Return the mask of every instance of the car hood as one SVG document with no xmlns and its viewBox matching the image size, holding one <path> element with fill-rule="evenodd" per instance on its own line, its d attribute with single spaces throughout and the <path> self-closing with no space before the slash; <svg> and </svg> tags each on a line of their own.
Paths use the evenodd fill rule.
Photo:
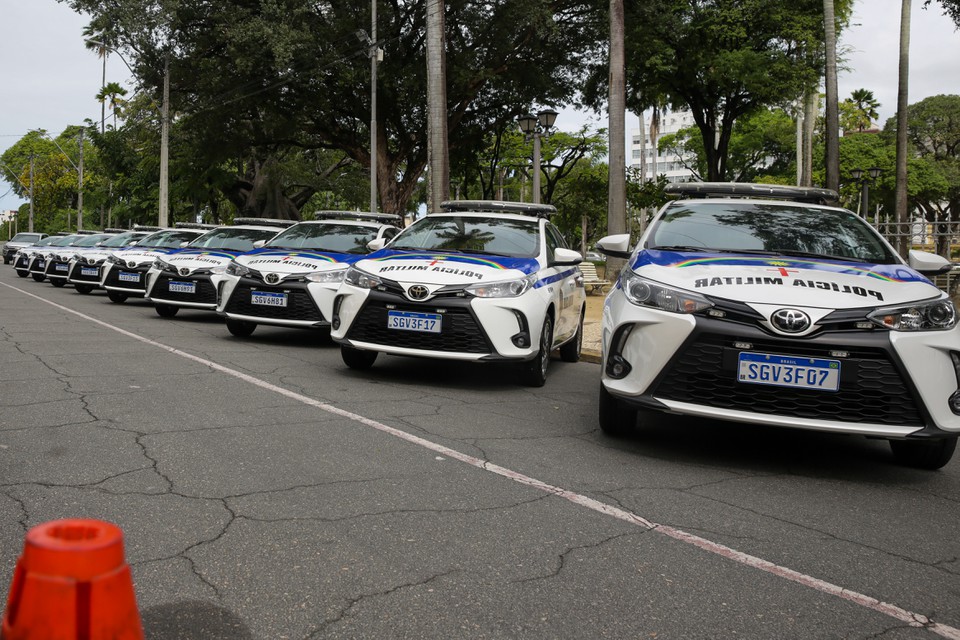
<svg viewBox="0 0 960 640">
<path fill-rule="evenodd" d="M 124 261 L 126 265 L 131 267 L 141 265 L 145 263 L 150 264 L 157 257 L 169 254 L 180 250 L 180 248 L 163 248 L 159 247 L 147 248 L 129 247 L 131 248 L 120 249 L 112 251 L 111 255 Z"/>
<path fill-rule="evenodd" d="M 630 265 L 634 271 L 654 281 L 713 297 L 758 304 L 778 304 L 839 309 L 897 304 L 933 298 L 939 295 L 939 291 L 927 278 L 903 264 L 883 265 L 803 258 L 675 252 L 649 250 L 640 252 Z"/>
<path fill-rule="evenodd" d="M 442 285 L 471 284 L 482 282 L 494 282 L 518 278 L 538 271 L 540 267 L 537 259 L 481 255 L 381 250 L 358 262 L 354 265 L 365 272 L 398 282 L 418 283 Z"/>
<path fill-rule="evenodd" d="M 309 251 L 297 251 L 263 248 L 242 254 L 236 257 L 236 262 L 242 265 L 261 272 L 270 272 L 282 274 L 301 273 L 308 273 L 328 270 L 334 268 L 341 268 L 360 259 L 364 256 L 331 252 Z"/>
<path fill-rule="evenodd" d="M 164 256 L 164 261 L 180 269 L 186 269 L 190 271 L 201 269 L 208 269 L 227 264 L 242 252 L 236 251 L 197 249 L 182 249 Z"/>
</svg>

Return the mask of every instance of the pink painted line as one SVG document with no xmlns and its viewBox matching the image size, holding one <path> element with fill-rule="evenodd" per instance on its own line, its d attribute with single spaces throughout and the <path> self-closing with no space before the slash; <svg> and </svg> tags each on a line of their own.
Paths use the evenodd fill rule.
<svg viewBox="0 0 960 640">
<path fill-rule="evenodd" d="M 469 455 L 371 419 L 314 399 L 175 348 L 128 331 L 5 283 L 0 283 L 9 288 L 122 335 L 198 363 L 246 382 L 332 414 L 357 422 L 444 456 L 454 459 L 521 484 L 559 497 L 577 505 L 663 535 L 732 561 L 856 604 L 862 607 L 895 619 L 912 627 L 923 628 L 949 640 L 960 640 L 960 629 L 933 621 L 925 616 L 813 577 L 669 526 L 656 523 L 630 512 Z"/>
</svg>

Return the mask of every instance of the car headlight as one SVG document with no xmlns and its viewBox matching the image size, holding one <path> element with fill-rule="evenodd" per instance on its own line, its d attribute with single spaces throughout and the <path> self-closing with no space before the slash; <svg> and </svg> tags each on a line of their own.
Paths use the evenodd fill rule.
<svg viewBox="0 0 960 640">
<path fill-rule="evenodd" d="M 925 331 L 948 330 L 953 328 L 957 322 L 957 315 L 955 306 L 949 298 L 944 297 L 936 300 L 916 303 L 904 306 L 878 309 L 868 314 L 867 318 L 882 327 L 897 331 Z"/>
<path fill-rule="evenodd" d="M 702 296 L 682 290 L 664 286 L 641 277 L 627 267 L 621 273 L 621 286 L 628 300 L 635 305 L 650 307 L 673 313 L 689 314 L 704 310 L 713 306 L 711 302 Z"/>
<path fill-rule="evenodd" d="M 464 288 L 466 292 L 477 297 L 486 298 L 503 298 L 516 297 L 521 295 L 533 287 L 537 279 L 535 273 L 522 278 L 506 281 L 473 284 Z"/>
<path fill-rule="evenodd" d="M 125 260 L 115 255 L 111 255 L 106 258 L 107 262 L 114 264 L 123 265 Z"/>
<path fill-rule="evenodd" d="M 346 269 L 341 268 L 337 269 L 313 272 L 305 276 L 306 280 L 316 283 L 327 284 L 334 284 L 342 282 L 346 273 Z"/>
<path fill-rule="evenodd" d="M 372 289 L 382 285 L 382 280 L 375 276 L 366 273 L 354 267 L 350 267 L 343 276 L 343 281 L 356 287 L 363 288 Z"/>
<path fill-rule="evenodd" d="M 173 265 L 165 261 L 160 258 L 155 258 L 153 265 L 153 267 L 161 271 L 171 272 L 176 273 L 178 269 Z"/>
</svg>

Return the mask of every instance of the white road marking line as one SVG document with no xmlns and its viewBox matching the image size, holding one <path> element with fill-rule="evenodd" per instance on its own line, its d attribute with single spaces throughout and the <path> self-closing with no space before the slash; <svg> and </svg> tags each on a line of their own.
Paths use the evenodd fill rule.
<svg viewBox="0 0 960 640">
<path fill-rule="evenodd" d="M 157 348 L 190 360 L 262 388 L 324 411 L 355 421 L 429 450 L 533 488 L 555 495 L 583 507 L 643 528 L 657 532 L 705 551 L 853 603 L 918 628 L 922 627 L 942 637 L 952 640 L 960 640 L 960 629 L 935 622 L 924 616 L 846 588 L 824 581 L 669 526 L 655 523 L 631 512 L 612 506 L 466 454 L 365 417 L 303 395 L 123 329 L 5 283 L 0 283 L 11 289 L 103 327 Z"/>
</svg>

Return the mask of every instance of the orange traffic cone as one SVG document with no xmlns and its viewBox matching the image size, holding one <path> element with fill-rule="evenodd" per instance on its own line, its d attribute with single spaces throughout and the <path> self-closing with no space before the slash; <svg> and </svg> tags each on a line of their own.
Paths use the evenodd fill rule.
<svg viewBox="0 0 960 640">
<path fill-rule="evenodd" d="M 0 640 L 101 640 L 142 640 L 144 636 L 135 598 L 129 566 L 125 563 L 122 531 L 115 525 L 103 521 L 83 519 L 67 519 L 40 524 L 27 532 L 23 553 L 16 565 L 0 633 Z"/>
</svg>

